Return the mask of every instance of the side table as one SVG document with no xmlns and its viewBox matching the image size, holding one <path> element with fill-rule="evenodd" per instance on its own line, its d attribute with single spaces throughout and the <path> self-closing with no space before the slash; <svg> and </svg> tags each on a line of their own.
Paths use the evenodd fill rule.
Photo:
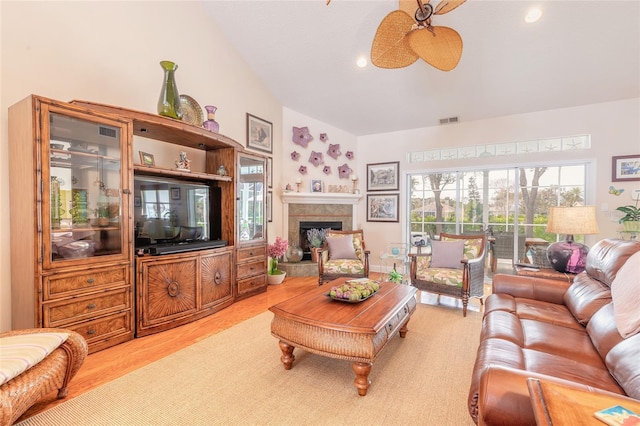
<svg viewBox="0 0 640 426">
<path fill-rule="evenodd" d="M 572 282 L 576 274 L 559 272 L 553 269 L 549 268 L 534 268 L 518 266 L 515 266 L 515 271 L 517 276 L 526 276 L 539 278 L 552 279 L 556 280 Z"/>
</svg>

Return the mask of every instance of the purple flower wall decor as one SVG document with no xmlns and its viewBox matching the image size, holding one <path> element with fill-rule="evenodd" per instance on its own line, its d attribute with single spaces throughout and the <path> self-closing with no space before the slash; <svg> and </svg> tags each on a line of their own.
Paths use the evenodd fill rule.
<svg viewBox="0 0 640 426">
<path fill-rule="evenodd" d="M 313 151 L 312 151 L 310 156 L 309 158 L 309 162 L 313 164 L 316 167 L 320 166 L 319 165 L 324 163 L 323 154 L 319 152 Z"/>
<path fill-rule="evenodd" d="M 296 151 L 292 151 L 294 152 L 291 152 L 290 156 L 293 161 L 298 161 L 300 157 L 300 154 Z"/>
<path fill-rule="evenodd" d="M 325 142 L 329 140 L 327 139 L 329 139 L 327 134 L 325 133 L 321 133 L 319 137 L 320 141 Z"/>
<path fill-rule="evenodd" d="M 298 168 L 298 172 L 303 175 L 307 174 L 307 167 L 303 165 L 302 165 Z"/>
<path fill-rule="evenodd" d="M 294 143 L 306 148 L 309 143 L 313 140 L 313 136 L 309 132 L 308 126 L 298 128 L 294 126 L 292 130 L 293 130 L 293 136 L 292 140 Z"/>
<path fill-rule="evenodd" d="M 351 151 L 347 151 L 345 155 L 348 158 L 346 159 L 352 160 L 354 157 L 354 153 Z"/>
<path fill-rule="evenodd" d="M 341 166 L 338 167 L 339 173 L 339 177 L 342 179 L 349 179 L 352 172 L 352 170 L 346 163 Z"/>
<path fill-rule="evenodd" d="M 329 144 L 329 147 L 327 151 L 327 154 L 334 159 L 337 159 L 341 154 L 340 148 L 340 144 Z"/>
<path fill-rule="evenodd" d="M 331 167 L 329 166 L 324 166 L 323 171 L 324 174 L 327 175 L 331 174 Z"/>
</svg>

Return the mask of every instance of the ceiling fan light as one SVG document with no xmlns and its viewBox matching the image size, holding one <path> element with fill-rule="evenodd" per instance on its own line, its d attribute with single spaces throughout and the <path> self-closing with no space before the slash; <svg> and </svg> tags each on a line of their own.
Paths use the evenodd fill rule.
<svg viewBox="0 0 640 426">
<path fill-rule="evenodd" d="M 356 61 L 356 65 L 360 68 L 364 68 L 366 67 L 368 63 L 367 59 L 363 56 L 359 56 Z"/>
<path fill-rule="evenodd" d="M 535 7 L 530 9 L 527 13 L 525 17 L 525 22 L 529 23 L 533 23 L 538 21 L 541 17 L 542 16 L 542 12 L 540 8 Z"/>
</svg>

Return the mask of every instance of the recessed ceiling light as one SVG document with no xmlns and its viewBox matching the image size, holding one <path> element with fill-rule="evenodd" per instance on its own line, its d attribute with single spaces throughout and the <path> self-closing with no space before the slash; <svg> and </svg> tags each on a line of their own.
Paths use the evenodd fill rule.
<svg viewBox="0 0 640 426">
<path fill-rule="evenodd" d="M 356 63 L 358 67 L 363 68 L 367 66 L 368 62 L 366 58 L 367 57 L 361 56 L 357 59 Z"/>
<path fill-rule="evenodd" d="M 527 13 L 525 17 L 525 21 L 528 23 L 533 23 L 537 21 L 541 18 L 542 13 L 541 9 L 540 9 L 536 7 L 530 9 Z"/>
</svg>

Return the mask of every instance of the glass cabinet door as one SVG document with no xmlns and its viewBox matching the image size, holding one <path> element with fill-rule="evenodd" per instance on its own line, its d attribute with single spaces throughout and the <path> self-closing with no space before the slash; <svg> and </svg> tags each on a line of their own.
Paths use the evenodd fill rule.
<svg viewBox="0 0 640 426">
<path fill-rule="evenodd" d="M 266 160 L 262 157 L 245 154 L 238 154 L 238 213 L 238 238 L 240 243 L 259 241 L 264 241 L 266 228 L 265 205 L 265 176 Z"/>
<path fill-rule="evenodd" d="M 84 258 L 96 259 L 108 255 L 122 255 L 126 253 L 126 209 L 123 204 L 123 159 L 126 152 L 122 137 L 126 130 L 122 122 L 105 120 L 95 121 L 93 117 L 45 106 L 42 112 L 43 201 L 42 216 L 43 227 L 44 261 L 50 266 L 60 262 Z"/>
</svg>

